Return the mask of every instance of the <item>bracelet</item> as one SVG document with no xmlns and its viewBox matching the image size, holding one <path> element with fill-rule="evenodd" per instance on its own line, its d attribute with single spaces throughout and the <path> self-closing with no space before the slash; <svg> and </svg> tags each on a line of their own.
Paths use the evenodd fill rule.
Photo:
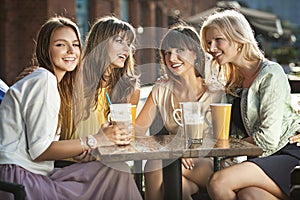
<svg viewBox="0 0 300 200">
<path fill-rule="evenodd" d="M 81 137 L 79 137 L 80 141 L 80 143 L 82 150 L 82 154 L 85 150 L 85 145 Z"/>
</svg>

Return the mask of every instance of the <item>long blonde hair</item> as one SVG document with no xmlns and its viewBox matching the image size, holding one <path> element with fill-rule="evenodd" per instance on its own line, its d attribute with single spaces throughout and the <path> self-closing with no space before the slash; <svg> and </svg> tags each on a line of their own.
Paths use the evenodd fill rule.
<svg viewBox="0 0 300 200">
<path fill-rule="evenodd" d="M 241 45 L 241 50 L 240 52 L 244 59 L 248 61 L 252 61 L 263 60 L 264 56 L 261 50 L 259 49 L 258 44 L 254 36 L 254 33 L 249 23 L 243 15 L 237 11 L 233 10 L 226 10 L 218 12 L 211 15 L 206 19 L 202 25 L 200 32 L 201 42 L 203 48 L 206 52 L 210 52 L 206 43 L 206 31 L 210 28 L 216 28 L 219 32 L 223 34 L 230 43 L 235 42 Z M 227 81 L 225 87 L 226 92 L 236 96 L 236 89 L 241 86 L 243 79 L 240 72 L 238 67 L 231 63 L 228 63 L 220 67 L 224 68 L 227 77 L 226 79 Z"/>
<path fill-rule="evenodd" d="M 50 45 L 50 41 L 53 34 L 57 29 L 64 27 L 69 27 L 73 29 L 76 35 L 79 42 L 80 50 L 82 52 L 82 45 L 80 41 L 80 33 L 78 28 L 76 24 L 67 18 L 58 16 L 51 18 L 45 22 L 39 31 L 37 35 L 35 51 L 33 58 L 33 64 L 45 68 L 54 74 L 53 63 L 49 51 Z M 60 108 L 58 128 L 61 128 L 60 133 L 62 139 L 68 138 L 68 135 L 72 134 L 75 130 L 73 118 L 72 113 L 72 100 L 74 88 L 75 80 L 78 73 L 80 69 L 81 63 L 81 58 L 80 56 L 78 64 L 74 70 L 69 72 L 66 72 L 62 79 L 58 84 L 58 88 L 61 100 L 61 104 Z"/>
</svg>

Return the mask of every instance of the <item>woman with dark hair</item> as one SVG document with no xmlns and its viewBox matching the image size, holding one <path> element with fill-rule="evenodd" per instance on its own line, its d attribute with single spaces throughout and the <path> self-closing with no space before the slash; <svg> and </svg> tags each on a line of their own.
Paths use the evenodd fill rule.
<svg viewBox="0 0 300 200">
<path fill-rule="evenodd" d="M 213 97 L 215 95 L 220 98 L 220 92 L 211 93 L 204 81 L 205 61 L 205 54 L 201 47 L 199 35 L 193 27 L 181 23 L 172 26 L 162 39 L 160 49 L 160 53 L 163 70 L 169 78 L 169 81 L 159 83 L 154 86 L 136 120 L 137 134 L 143 135 L 152 123 L 158 110 L 162 117 L 164 125 L 170 134 L 180 134 L 180 130 L 173 117 L 173 111 L 178 108 L 180 102 L 198 101 L 203 103 L 203 109 L 207 110 L 212 101 L 221 101 Z M 205 188 L 206 183 L 213 170 L 212 160 L 208 158 L 200 158 L 194 159 L 182 159 L 182 166 L 183 199 L 190 199 L 192 194 L 198 192 L 200 188 Z M 161 160 L 147 161 L 145 168 L 146 194 L 146 199 L 162 199 L 162 164 Z"/>
</svg>

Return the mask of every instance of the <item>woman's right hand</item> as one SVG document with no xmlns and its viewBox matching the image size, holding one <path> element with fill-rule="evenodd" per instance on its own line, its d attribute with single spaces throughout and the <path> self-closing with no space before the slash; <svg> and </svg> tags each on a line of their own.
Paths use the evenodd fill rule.
<svg viewBox="0 0 300 200">
<path fill-rule="evenodd" d="M 181 159 L 182 165 L 183 165 L 185 169 L 192 170 L 193 169 L 195 165 L 194 164 L 193 159 L 189 158 L 183 158 Z"/>
<path fill-rule="evenodd" d="M 131 133 L 126 132 L 122 130 L 114 123 L 106 123 L 102 125 L 100 130 L 97 135 L 101 135 L 106 137 L 105 138 L 113 142 L 118 145 L 126 145 L 130 144 L 131 140 Z M 104 141 L 99 141 L 100 143 Z"/>
</svg>

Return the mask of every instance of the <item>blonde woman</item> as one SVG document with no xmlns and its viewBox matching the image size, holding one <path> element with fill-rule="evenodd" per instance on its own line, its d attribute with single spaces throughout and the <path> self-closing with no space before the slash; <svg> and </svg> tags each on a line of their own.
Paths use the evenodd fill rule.
<svg viewBox="0 0 300 200">
<path fill-rule="evenodd" d="M 300 128 L 300 118 L 291 107 L 290 102 L 291 98 L 290 91 L 290 87 L 285 73 L 280 65 L 265 58 L 263 54 L 260 50 L 254 37 L 253 31 L 245 17 L 239 12 L 232 10 L 227 10 L 210 15 L 203 24 L 201 30 L 201 40 L 204 50 L 211 55 L 220 68 L 227 72 L 227 81 L 225 88 L 227 95 L 227 101 L 233 103 L 232 118 L 232 128 L 231 133 L 249 142 L 260 146 L 264 151 L 261 158 L 254 158 L 242 163 L 224 169 L 214 174 L 211 179 L 208 186 L 208 192 L 212 199 L 288 199 L 289 194 L 290 172 L 295 166 L 299 164 L 300 154 L 299 148 L 294 144 L 289 144 L 289 138 L 295 135 Z"/>
</svg>

